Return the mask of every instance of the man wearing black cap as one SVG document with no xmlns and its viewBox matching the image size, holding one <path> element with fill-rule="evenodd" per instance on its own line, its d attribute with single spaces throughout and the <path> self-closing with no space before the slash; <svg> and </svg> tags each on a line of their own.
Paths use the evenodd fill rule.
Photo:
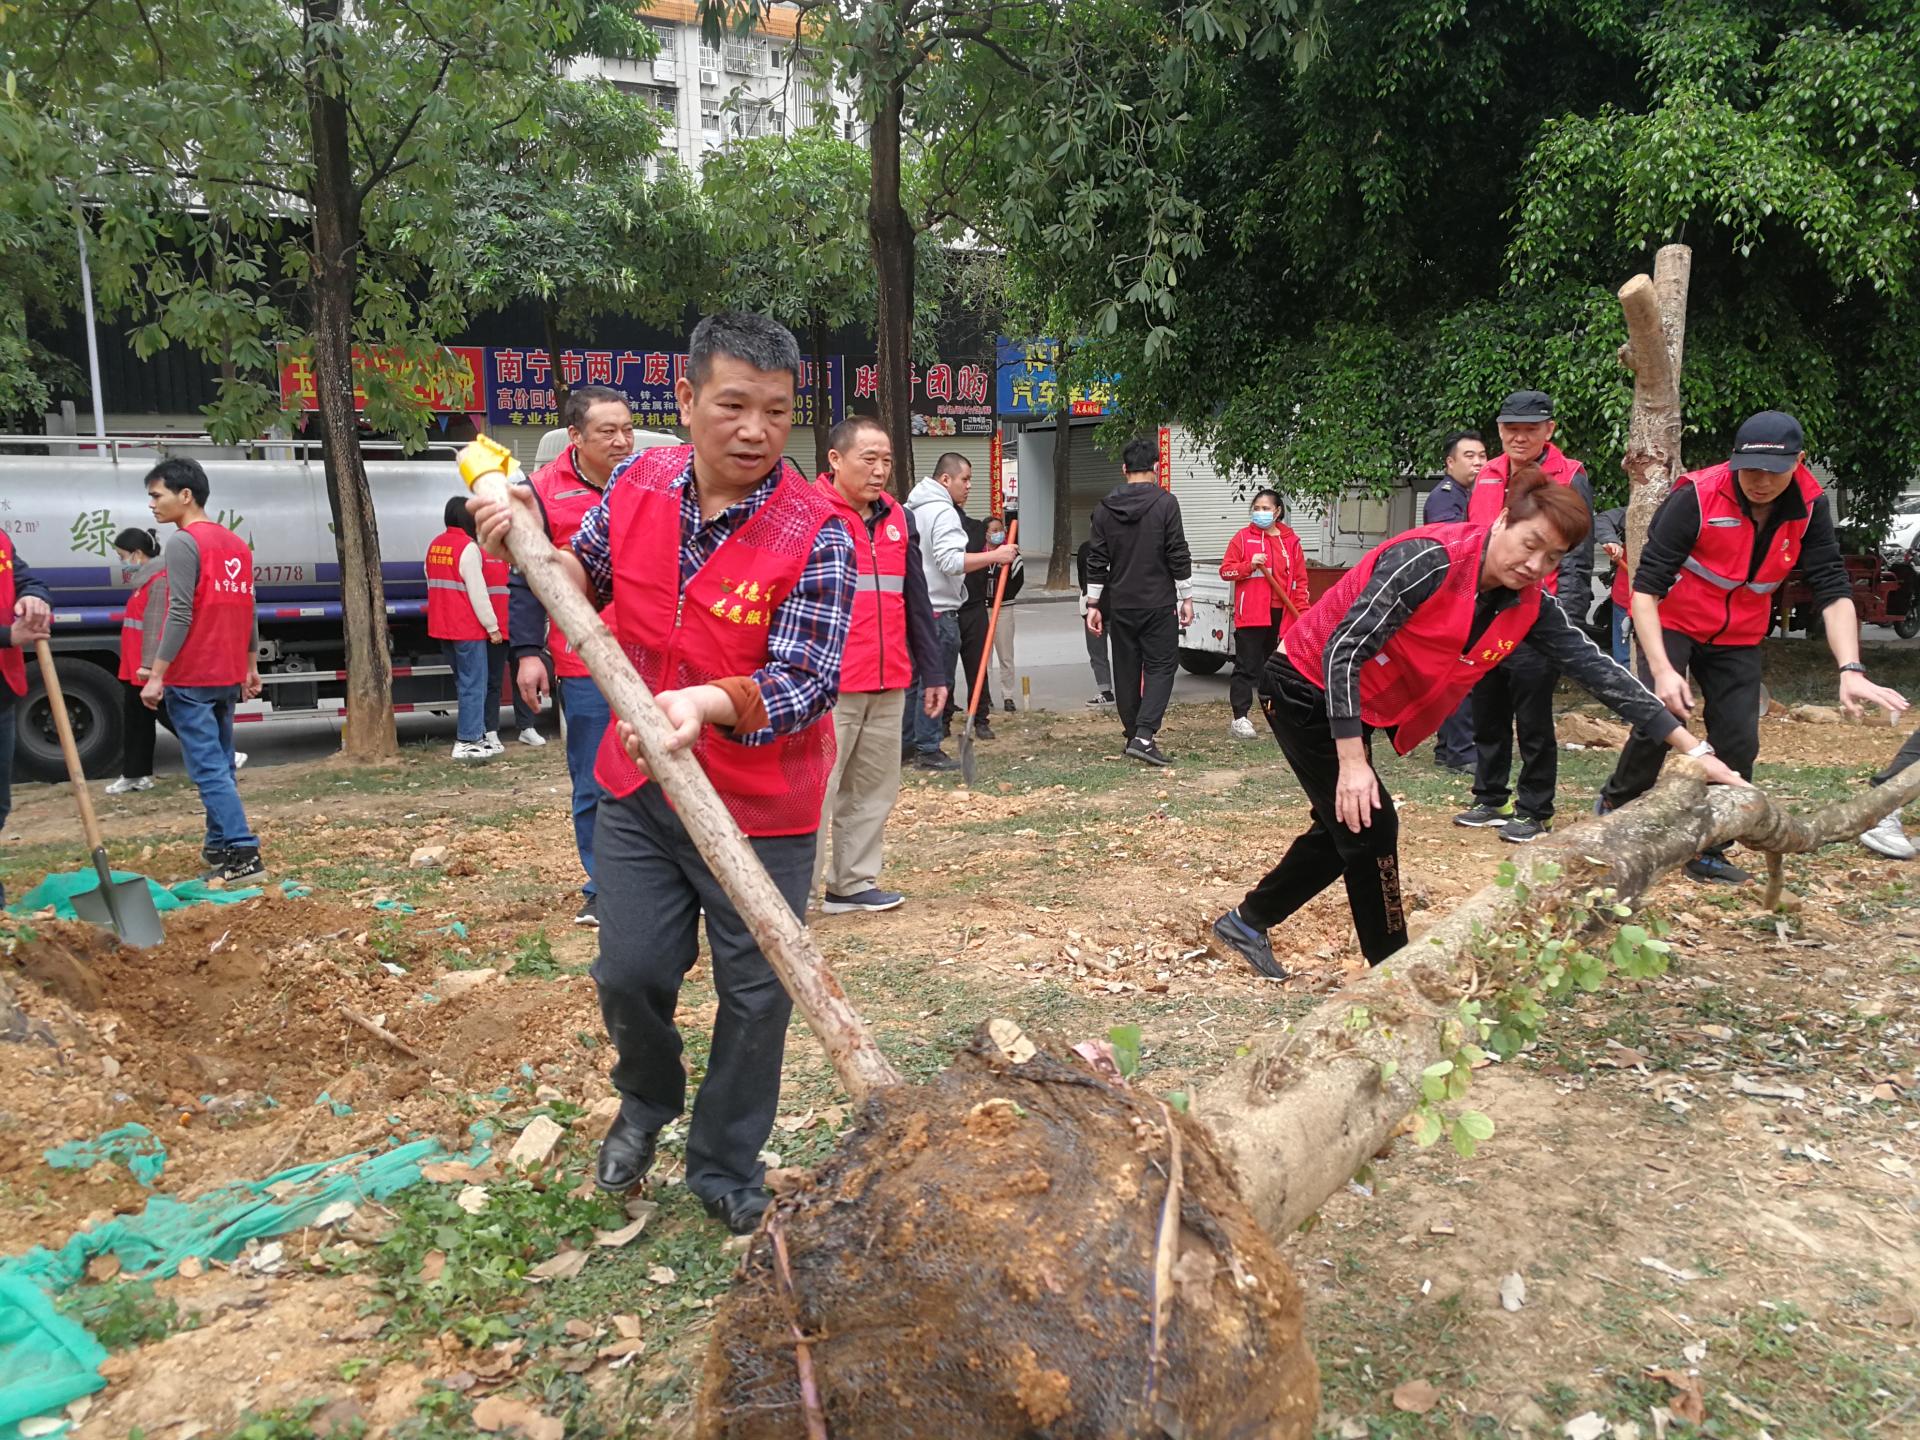
<svg viewBox="0 0 1920 1440">
<path fill-rule="evenodd" d="M 1897 715 L 1908 707 L 1901 694 L 1871 682 L 1859 660 L 1859 627 L 1829 501 L 1805 463 L 1803 429 L 1792 415 L 1765 410 L 1739 426 L 1730 462 L 1681 476 L 1654 515 L 1633 577 L 1631 614 L 1653 690 L 1675 715 L 1685 715 L 1693 705 L 1688 671 L 1704 693 L 1707 747 L 1749 781 L 1758 749 L 1763 639 L 1771 626 L 1774 595 L 1795 568 L 1803 571 L 1824 621 L 1826 640 L 1838 665 L 1839 704 L 1852 717 L 1870 703 Z M 1637 737 L 1630 737 L 1597 806 L 1601 813 L 1625 804 L 1652 787 L 1663 759 Z M 1685 867 L 1695 879 L 1737 884 L 1750 877 L 1717 850 L 1705 852 Z"/>
<path fill-rule="evenodd" d="M 1455 817 L 1456 825 L 1499 828 L 1501 839 L 1515 843 L 1531 842 L 1550 828 L 1557 782 L 1557 747 L 1552 704 L 1558 672 L 1542 655 L 1524 644 L 1471 691 L 1475 745 L 1474 807 Z M 1592 511 L 1592 487 L 1583 465 L 1562 453 L 1551 441 L 1556 428 L 1551 399 L 1541 391 L 1521 390 L 1506 396 L 1497 418 L 1503 453 L 1480 470 L 1470 498 L 1467 519 L 1490 527 L 1505 509 L 1507 480 L 1516 468 L 1536 464 L 1552 482 L 1571 487 Z M 1572 614 L 1583 616 L 1590 602 L 1593 544 L 1590 536 L 1568 552 L 1545 588 L 1563 597 Z M 1515 738 L 1522 758 L 1517 792 L 1509 787 Z"/>
</svg>

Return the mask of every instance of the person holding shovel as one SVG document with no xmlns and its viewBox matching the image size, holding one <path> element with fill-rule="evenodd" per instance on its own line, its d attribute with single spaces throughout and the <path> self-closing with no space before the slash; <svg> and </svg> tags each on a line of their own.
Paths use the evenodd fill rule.
<svg viewBox="0 0 1920 1440">
<path fill-rule="evenodd" d="M 1407 754 L 1433 733 L 1469 689 L 1528 644 L 1645 736 L 1696 760 L 1712 783 L 1746 783 L 1685 729 L 1656 696 L 1576 628 L 1542 583 L 1590 531 L 1590 511 L 1581 497 L 1532 466 L 1519 466 L 1507 486 L 1507 503 L 1490 527 L 1470 522 L 1422 526 L 1376 548 L 1307 611 L 1267 666 L 1261 700 L 1270 725 L 1311 806 L 1312 823 L 1271 871 L 1212 927 L 1214 936 L 1268 978 L 1285 979 L 1267 935 L 1336 880 L 1344 880 L 1362 954 L 1376 965 L 1407 944 L 1407 929 L 1401 896 L 1396 809 L 1369 762 L 1370 733 L 1385 730 L 1398 754 Z"/>
<path fill-rule="evenodd" d="M 1232 717 L 1230 732 L 1235 738 L 1252 739 L 1256 733 L 1249 718 L 1254 692 L 1266 664 L 1295 619 L 1311 604 L 1306 561 L 1298 535 L 1284 522 L 1282 500 L 1275 490 L 1263 488 L 1252 498 L 1249 524 L 1234 536 L 1218 569 L 1221 577 L 1233 582 L 1235 661 L 1230 687 Z"/>
<path fill-rule="evenodd" d="M 851 415 L 834 427 L 829 437 L 829 472 L 818 478 L 819 491 L 855 538 L 856 588 L 832 722 L 836 752 L 824 799 L 810 897 L 826 882 L 821 904 L 826 914 L 885 912 L 904 904 L 905 896 L 877 886 L 884 856 L 884 826 L 898 796 L 903 761 L 899 741 L 907 698 L 918 693 L 924 714 L 937 717 L 947 702 L 947 688 L 936 684 L 919 693 L 910 689 L 914 673 L 935 674 L 941 651 L 922 567 L 918 529 L 910 512 L 886 492 L 894 461 L 890 438 L 876 416 Z"/>
<path fill-rule="evenodd" d="M 614 635 L 674 729 L 672 748 L 691 750 L 794 915 L 802 914 L 813 870 L 821 811 L 835 752 L 829 713 L 837 698 L 857 579 L 853 539 L 829 500 L 784 460 L 803 360 L 791 332 L 761 315 L 729 313 L 705 317 L 692 333 L 688 369 L 675 385 L 679 408 L 693 445 L 646 450 L 620 467 L 557 559 L 572 585 L 610 617 Z M 594 839 L 601 945 L 592 972 L 615 1059 L 611 1077 L 622 1104 L 598 1154 L 595 1180 L 606 1191 L 625 1192 L 645 1177 L 654 1162 L 659 1131 L 685 1109 L 686 1070 L 674 1017 L 683 978 L 699 958 L 698 927 L 703 909 L 718 1005 L 703 1083 L 694 1104 L 685 1150 L 687 1189 L 734 1234 L 752 1232 L 769 1202 L 760 1155 L 776 1115 L 790 1000 L 748 927 L 642 764 L 638 740 L 623 721 L 609 729 L 594 767 L 601 789 Z M 516 484 L 507 503 L 474 502 L 477 535 L 489 553 L 505 560 L 510 503 L 535 508 L 531 489 Z"/>
<path fill-rule="evenodd" d="M 32 576 L 25 561 L 18 556 L 8 535 L 0 530 L 0 619 L 7 627 L 0 631 L 0 830 L 4 830 L 11 806 L 11 780 L 18 706 L 28 687 L 24 652 L 51 634 L 51 593 L 45 585 Z M 0 883 L 0 908 L 5 904 L 4 883 Z"/>
</svg>

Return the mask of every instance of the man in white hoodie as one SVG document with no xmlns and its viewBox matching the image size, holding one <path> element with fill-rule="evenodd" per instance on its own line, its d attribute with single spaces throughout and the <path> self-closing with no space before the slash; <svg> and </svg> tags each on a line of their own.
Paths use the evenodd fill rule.
<svg viewBox="0 0 1920 1440">
<path fill-rule="evenodd" d="M 1020 555 L 1011 543 L 969 555 L 961 513 L 970 492 L 971 464 L 964 456 L 949 451 L 938 458 L 932 476 L 920 480 L 906 499 L 921 539 L 921 558 L 939 644 L 940 673 L 916 674 L 906 710 L 911 731 L 903 733 L 903 751 L 911 748 L 916 768 L 942 773 L 960 768 L 942 749 L 943 723 L 941 715 L 927 716 L 919 699 L 926 688 L 951 687 L 960 650 L 959 610 L 965 598 L 965 575 L 971 571 L 1013 562 Z"/>
</svg>

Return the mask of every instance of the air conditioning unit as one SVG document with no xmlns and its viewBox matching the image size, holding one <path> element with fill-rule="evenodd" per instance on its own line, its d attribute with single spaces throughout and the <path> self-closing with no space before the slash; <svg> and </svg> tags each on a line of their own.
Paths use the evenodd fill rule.
<svg viewBox="0 0 1920 1440">
<path fill-rule="evenodd" d="M 699 82 L 702 86 L 718 88 L 719 83 L 719 75 L 717 69 L 702 67 L 698 73 Z"/>
<path fill-rule="evenodd" d="M 667 84 L 676 84 L 676 66 L 673 58 L 657 57 L 652 60 L 652 77 L 654 81 Z"/>
</svg>

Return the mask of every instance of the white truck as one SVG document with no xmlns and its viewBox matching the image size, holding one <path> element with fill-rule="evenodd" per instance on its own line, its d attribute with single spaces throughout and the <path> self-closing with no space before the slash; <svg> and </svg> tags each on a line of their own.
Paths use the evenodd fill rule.
<svg viewBox="0 0 1920 1440">
<path fill-rule="evenodd" d="M 211 481 L 209 516 L 239 533 L 253 551 L 264 697 L 237 707 L 237 722 L 336 716 L 344 712 L 345 662 L 340 599 L 344 584 L 366 583 L 339 570 L 319 442 L 264 440 L 248 446 L 259 459 L 199 437 L 113 439 L 49 436 L 0 436 L 0 528 L 54 596 L 53 650 L 84 768 L 92 776 L 117 773 L 122 747 L 122 684 L 116 677 L 120 631 L 130 579 L 112 549 L 113 536 L 126 527 L 152 528 L 143 484 L 147 471 L 163 455 L 185 453 L 201 460 Z M 464 492 L 450 446 L 440 445 L 420 459 L 371 459 L 366 463 L 379 527 L 395 711 L 451 712 L 456 702 L 439 644 L 427 635 L 423 560 L 429 541 L 443 529 L 446 500 Z M 49 704 L 34 666 L 17 731 L 17 766 L 24 778 L 53 779 L 65 774 Z M 681 443 L 674 436 L 642 431 L 638 446 Z"/>
</svg>

